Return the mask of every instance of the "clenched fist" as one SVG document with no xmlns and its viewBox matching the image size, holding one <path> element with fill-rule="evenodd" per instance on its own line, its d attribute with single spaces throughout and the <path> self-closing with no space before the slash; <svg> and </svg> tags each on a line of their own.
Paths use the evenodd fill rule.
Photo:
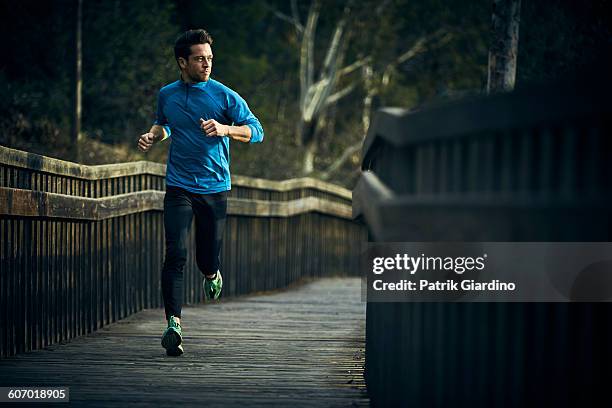
<svg viewBox="0 0 612 408">
<path fill-rule="evenodd" d="M 150 132 L 149 132 L 140 136 L 140 137 L 138 141 L 138 149 L 143 152 L 147 152 L 150 149 L 154 142 L 154 134 Z"/>
<path fill-rule="evenodd" d="M 200 126 L 202 131 L 208 136 L 225 136 L 229 135 L 229 126 L 221 124 L 214 119 L 206 120 L 200 118 Z"/>
</svg>

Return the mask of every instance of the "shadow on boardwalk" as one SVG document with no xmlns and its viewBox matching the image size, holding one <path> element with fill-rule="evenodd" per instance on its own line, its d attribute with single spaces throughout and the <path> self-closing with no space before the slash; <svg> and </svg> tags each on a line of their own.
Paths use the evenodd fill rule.
<svg viewBox="0 0 612 408">
<path fill-rule="evenodd" d="M 161 310 L 146 310 L 70 343 L 0 361 L 0 386 L 69 386 L 71 406 L 147 406 L 167 404 L 179 406 L 308 406 L 369 406 L 363 378 L 365 334 L 365 303 L 361 302 L 359 278 L 329 278 L 315 281 L 290 290 L 257 296 L 242 297 L 215 304 L 186 307 L 183 312 L 183 323 L 185 355 L 177 358 L 167 357 L 159 344 L 164 322 Z"/>
</svg>

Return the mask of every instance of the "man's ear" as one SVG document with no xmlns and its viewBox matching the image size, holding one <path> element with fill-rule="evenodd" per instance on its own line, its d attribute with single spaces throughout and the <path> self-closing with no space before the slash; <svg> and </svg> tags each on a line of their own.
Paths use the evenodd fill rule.
<svg viewBox="0 0 612 408">
<path fill-rule="evenodd" d="M 179 67 L 182 69 L 185 69 L 187 66 L 187 62 L 183 57 L 179 57 L 178 60 Z"/>
</svg>

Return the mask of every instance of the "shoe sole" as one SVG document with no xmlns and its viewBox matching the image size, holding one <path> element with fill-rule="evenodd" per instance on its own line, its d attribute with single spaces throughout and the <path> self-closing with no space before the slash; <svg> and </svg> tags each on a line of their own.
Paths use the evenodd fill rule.
<svg viewBox="0 0 612 408">
<path fill-rule="evenodd" d="M 166 354 L 169 356 L 179 356 L 183 354 L 184 353 L 183 346 L 179 344 L 178 346 L 174 348 L 170 348 L 166 350 Z"/>
<path fill-rule="evenodd" d="M 167 351 L 171 349 L 175 349 L 179 347 L 182 343 L 182 339 L 180 335 L 174 330 L 168 330 L 166 334 L 162 337 L 161 344 Z"/>
</svg>

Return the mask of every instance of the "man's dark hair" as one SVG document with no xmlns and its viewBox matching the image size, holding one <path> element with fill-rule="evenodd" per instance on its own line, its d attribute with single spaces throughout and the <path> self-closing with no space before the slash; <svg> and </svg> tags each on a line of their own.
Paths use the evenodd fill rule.
<svg viewBox="0 0 612 408">
<path fill-rule="evenodd" d="M 197 44 L 205 44 L 207 43 L 212 46 L 213 40 L 210 34 L 206 31 L 202 29 L 196 29 L 194 30 L 189 30 L 180 35 L 177 39 L 175 43 L 174 50 L 175 57 L 178 65 L 178 58 L 182 56 L 186 61 L 191 53 L 190 46 Z"/>
</svg>

